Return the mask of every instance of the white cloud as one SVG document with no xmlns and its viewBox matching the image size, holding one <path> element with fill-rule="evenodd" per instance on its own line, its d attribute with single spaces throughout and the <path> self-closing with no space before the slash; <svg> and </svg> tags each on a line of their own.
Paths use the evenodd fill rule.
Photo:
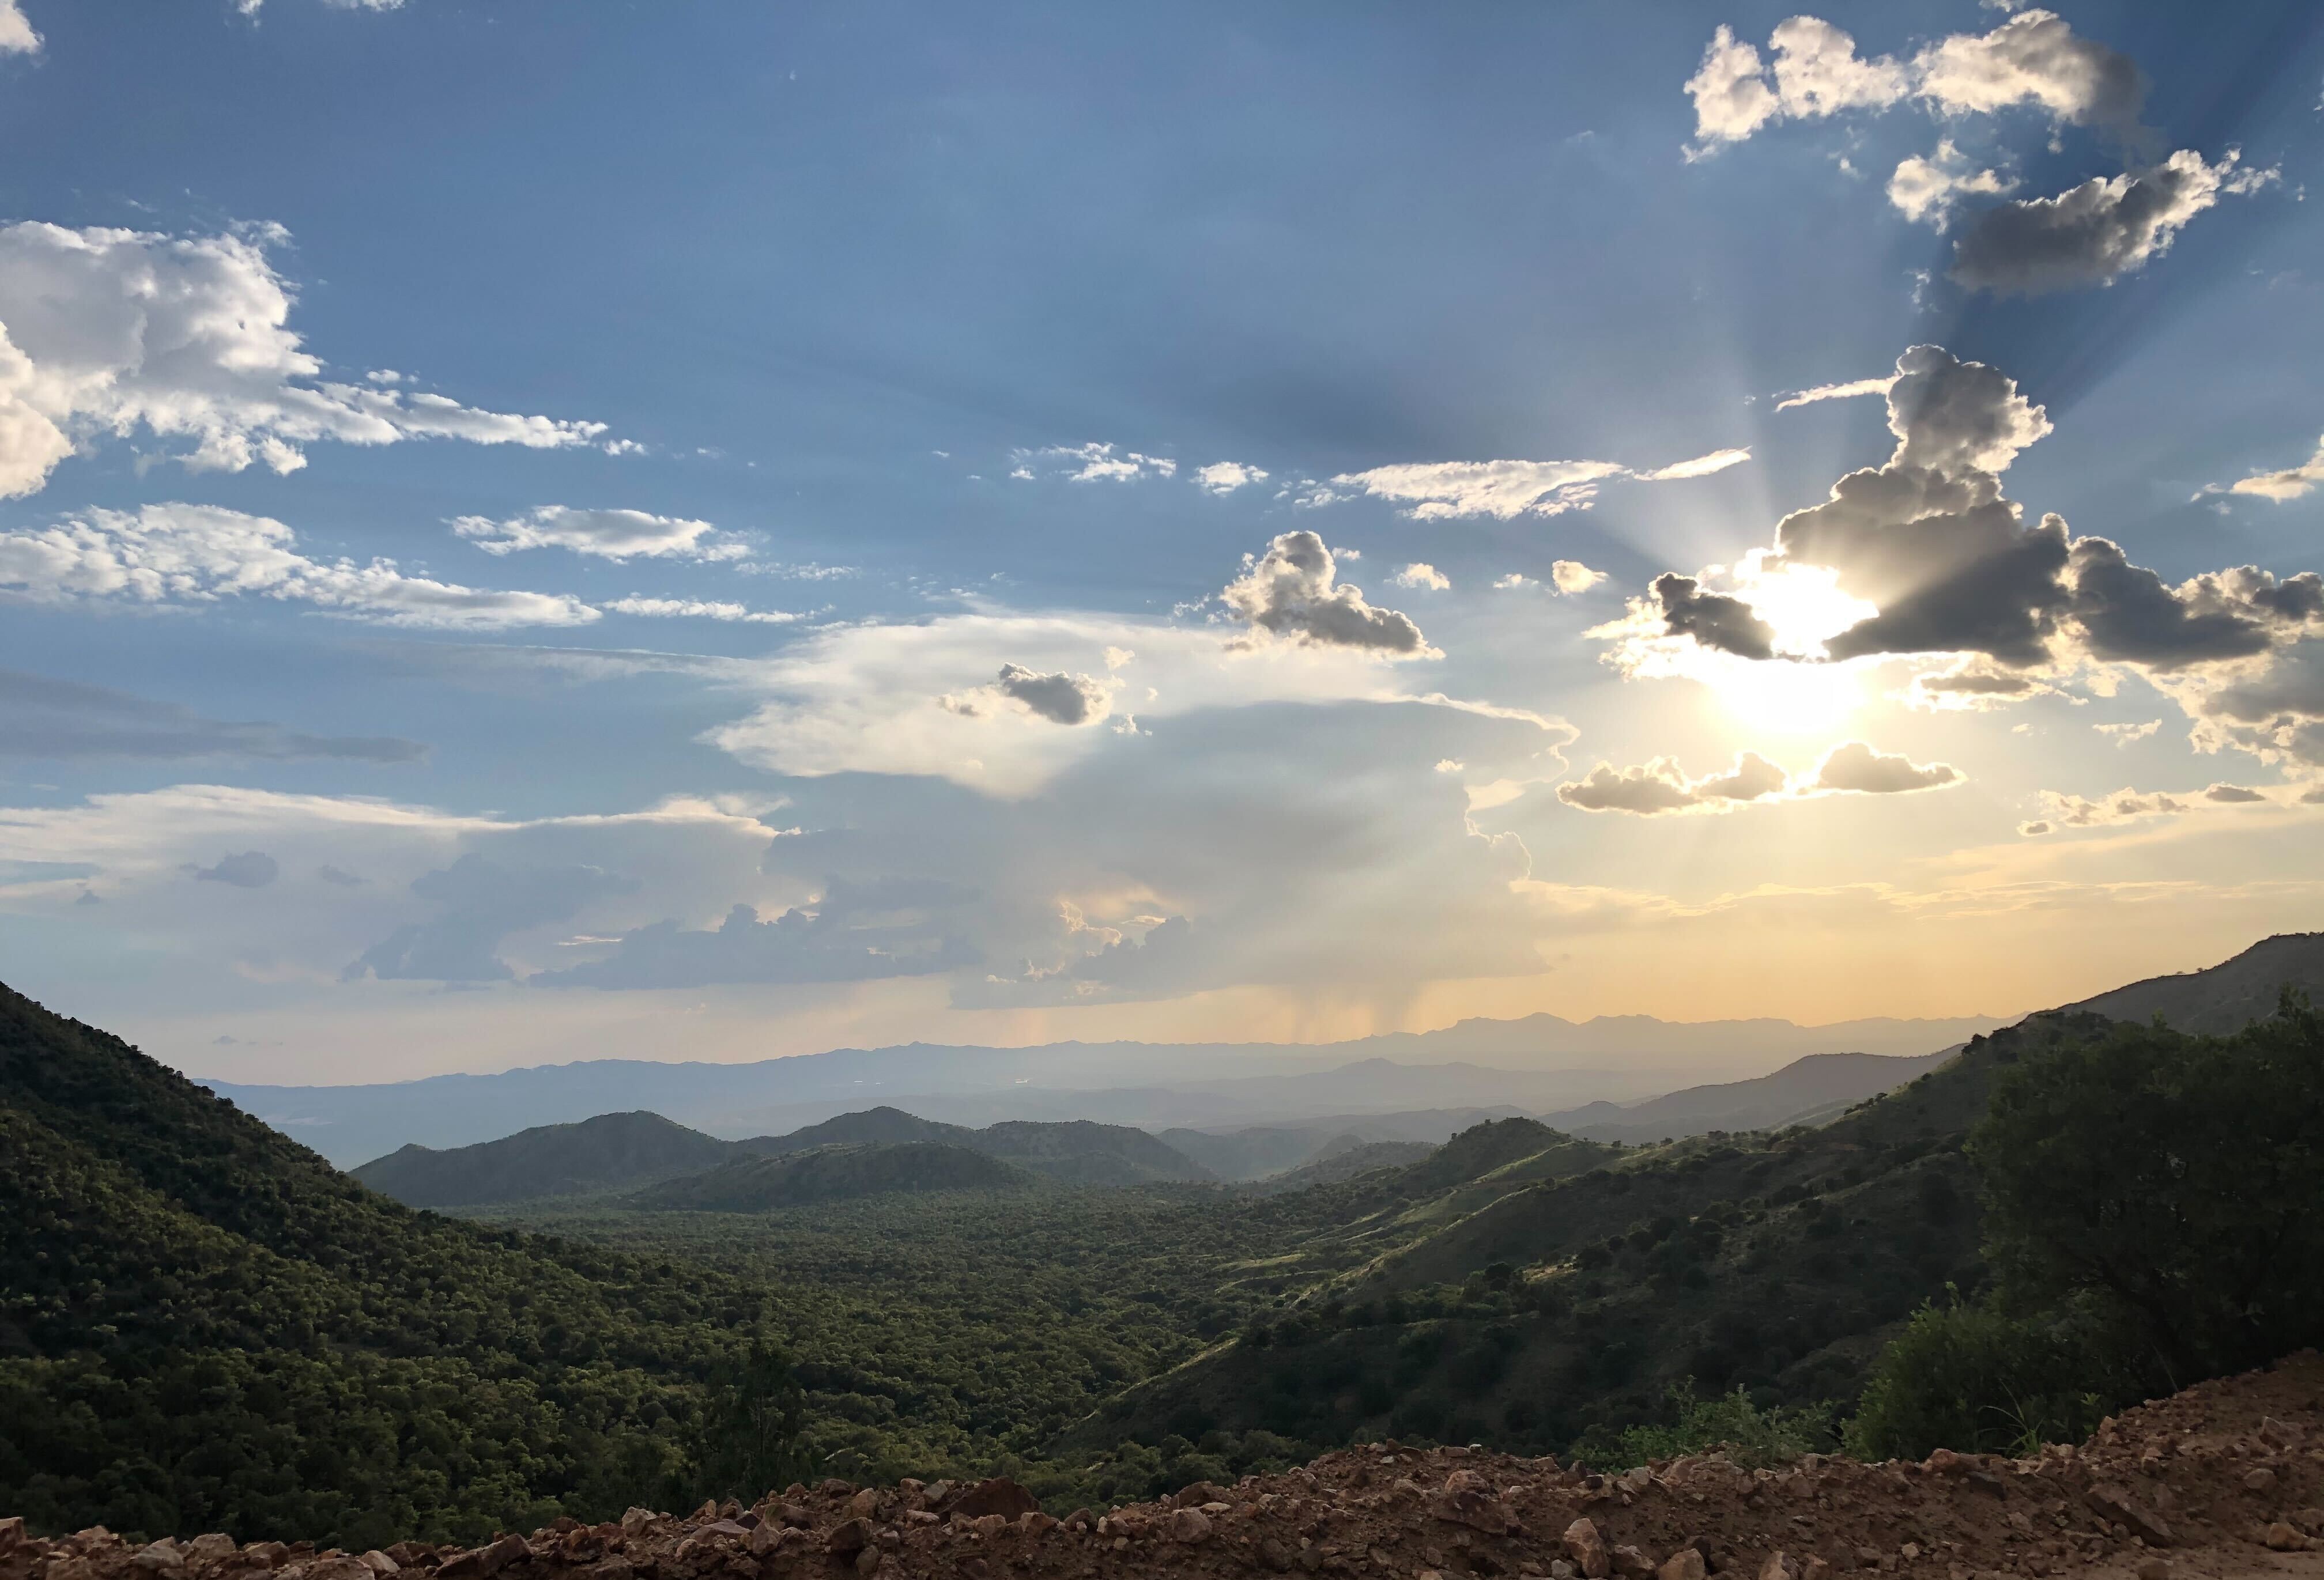
<svg viewBox="0 0 2324 1580">
<path fill-rule="evenodd" d="M 2139 723 L 2127 722 L 2099 724 L 2093 726 L 2096 732 L 2113 740 L 2117 747 L 2126 748 L 2134 743 L 2155 737 L 2163 722 L 2158 719 Z"/>
<path fill-rule="evenodd" d="M 1748 447 L 1733 447 L 1720 450 L 1650 471 L 1628 473 L 1634 481 L 1647 482 L 1678 481 L 1709 475 L 1747 462 L 1752 457 Z"/>
<path fill-rule="evenodd" d="M 1559 560 L 1553 563 L 1551 581 L 1559 592 L 1567 595 L 1577 595 L 1587 592 L 1607 580 L 1606 574 L 1576 561 Z"/>
<path fill-rule="evenodd" d="M 1730 27 L 1721 23 L 1716 29 L 1697 71 L 1683 86 L 1696 110 L 1698 144 L 1689 157 L 1723 142 L 1742 141 L 1781 111 L 1776 93 L 1766 79 L 1763 61 L 1756 47 L 1737 39 Z"/>
<path fill-rule="evenodd" d="M 798 613 L 776 611 L 756 611 L 738 602 L 630 596 L 608 602 L 604 607 L 610 611 L 649 618 L 698 618 L 727 622 L 790 625 L 805 617 Z"/>
<path fill-rule="evenodd" d="M 1389 578 L 1393 584 L 1408 589 L 1441 591 L 1449 590 L 1452 584 L 1448 577 L 1426 562 L 1413 562 Z"/>
<path fill-rule="evenodd" d="M 42 40 L 22 11 L 19 0 L 0 0 L 0 54 L 15 53 L 30 54 L 40 51 Z"/>
<path fill-rule="evenodd" d="M 2102 125 L 2127 140 L 2136 133 L 2144 103 L 2144 83 L 2135 61 L 2102 43 L 2075 35 L 2066 21 L 2046 10 L 2029 8 L 1986 34 L 1953 34 L 1923 50 L 1912 63 L 1916 92 L 1945 115 L 1989 114 L 2016 106 L 2034 106 L 2061 123 Z"/>
<path fill-rule="evenodd" d="M 1851 109 L 1881 110 L 1916 96 L 1942 115 L 1993 114 L 2015 106 L 2036 106 L 2057 122 L 2105 126 L 2127 141 L 2137 135 L 2144 85 L 2134 61 L 2101 43 L 2075 35 L 2066 23 L 2048 10 L 2026 10 L 1986 34 L 1950 34 L 1901 64 L 1891 57 L 1859 58 L 1852 36 L 1818 17 L 1794 16 L 1778 24 L 1771 35 L 1772 69 L 1724 23 L 1717 28 L 1696 74 L 1683 86 L 1697 112 L 1697 142 L 1687 152 L 1692 159 L 1744 139 L 1775 120 L 1823 118 Z"/>
<path fill-rule="evenodd" d="M 1825 384 L 1792 392 L 1779 399 L 1775 409 L 1779 411 L 1821 401 L 1886 393 L 1894 381 L 1894 374 L 1847 381 Z"/>
<path fill-rule="evenodd" d="M 1304 530 L 1277 535 L 1262 556 L 1246 557 L 1246 572 L 1220 592 L 1221 602 L 1232 615 L 1249 623 L 1252 640 L 1283 639 L 1303 644 L 1348 648 L 1390 658 L 1442 657 L 1428 646 L 1417 625 L 1403 613 L 1370 605 L 1358 586 L 1337 582 L 1335 557 L 1318 535 Z"/>
<path fill-rule="evenodd" d="M 1233 462 L 1218 462 L 1198 468 L 1194 476 L 1200 487 L 1216 495 L 1227 495 L 1244 486 L 1262 482 L 1270 475 L 1263 469 Z"/>
<path fill-rule="evenodd" d="M 1053 446 L 1012 452 L 1012 479 L 1031 481 L 1046 473 L 1064 475 L 1073 482 L 1130 482 L 1145 477 L 1173 478 L 1178 464 L 1172 458 L 1149 456 L 1134 451 L 1120 450 L 1114 443 L 1092 442 L 1072 446 Z"/>
<path fill-rule="evenodd" d="M 349 617 L 405 627 L 480 629 L 585 624 L 599 618 L 595 608 L 562 594 L 479 590 L 403 574 L 390 560 L 322 562 L 299 553 L 291 529 L 278 520 L 211 506 L 159 502 L 128 513 L 94 509 L 44 528 L 0 533 L 0 587 L 14 587 L 42 602 L 96 600 L 152 605 L 200 605 L 243 595 L 304 603 Z"/>
<path fill-rule="evenodd" d="M 478 516 L 461 516 L 451 523 L 456 533 L 493 555 L 505 555 L 527 549 L 557 547 L 580 554 L 619 560 L 636 556 L 724 560 L 737 559 L 749 553 L 746 543 L 719 539 L 715 528 L 706 521 L 655 515 L 628 509 L 578 509 L 554 505 L 539 507 L 519 517 L 499 521 Z"/>
<path fill-rule="evenodd" d="M 2297 466 L 2253 474 L 2233 483 L 2229 491 L 2265 498 L 2281 503 L 2306 496 L 2324 481 L 2324 439 L 2319 439 L 2317 448 L 2308 461 Z"/>
<path fill-rule="evenodd" d="M 1984 212 L 1956 243 L 1951 277 L 1963 285 L 2000 294 L 2036 295 L 2068 288 L 2110 283 L 2169 249 L 2180 229 L 2197 215 L 2213 207 L 2221 195 L 2247 195 L 2280 179 L 2278 170 L 2238 170 L 2239 153 L 2232 149 L 2213 164 L 2193 150 L 2181 150 L 2157 165 L 2111 178 L 2091 179 L 2056 197 L 2004 203 Z"/>
<path fill-rule="evenodd" d="M 1911 222 L 1930 222 L 1941 232 L 1953 206 L 1965 196 L 2003 196 L 2015 188 L 2016 181 L 1992 169 L 1978 170 L 1950 139 L 1942 139 L 1930 156 L 1909 156 L 1898 164 L 1885 189 L 1893 206 Z"/>
<path fill-rule="evenodd" d="M 809 777 L 848 773 L 940 777 L 993 795 L 1012 798 L 1032 794 L 1064 771 L 1130 739 L 1101 730 L 1063 729 L 1012 708 L 973 718 L 946 708 L 939 698 L 981 690 L 1006 663 L 1040 673 L 1084 671 L 1111 648 L 1135 655 L 1136 682 L 1152 694 L 1137 710 L 1141 722 L 1153 729 L 1178 728 L 1191 714 L 1267 703 L 1413 703 L 1523 725 L 1548 749 L 1572 739 L 1565 722 L 1418 691 L 1406 666 L 1382 665 L 1367 650 L 1323 644 L 1276 641 L 1255 645 L 1222 642 L 1217 628 L 1126 617 L 979 611 L 914 624 L 844 626 L 814 631 L 767 659 L 723 669 L 723 683 L 764 698 L 751 715 L 711 731 L 705 739 L 746 762 L 774 774 Z"/>
<path fill-rule="evenodd" d="M 324 380 L 322 363 L 287 326 L 294 294 L 268 261 L 265 247 L 284 238 L 278 227 L 254 227 L 207 237 L 24 223 L 0 227 L 0 497 L 33 493 L 76 446 L 144 432 L 192 445 L 177 458 L 192 468 L 241 471 L 257 462 L 286 473 L 305 464 L 301 446 L 319 440 L 378 446 L 416 436 L 540 447 L 570 447 L 595 442 L 604 425 L 484 411 L 429 392 Z"/>
<path fill-rule="evenodd" d="M 1409 506 L 1406 513 L 1418 520 L 1483 516 L 1508 520 L 1523 514 L 1551 516 L 1591 508 L 1600 481 L 1621 478 L 1642 482 L 1676 481 L 1707 475 L 1749 460 L 1749 450 L 1730 447 L 1648 471 L 1634 471 L 1617 463 L 1590 460 L 1406 463 L 1333 477 L 1332 484 Z M 1348 496 L 1323 491 L 1308 501 L 1325 504 Z"/>
<path fill-rule="evenodd" d="M 1518 573 L 1512 572 L 1495 579 L 1490 584 L 1494 590 L 1518 590 L 1539 585 L 1536 582 Z"/>
</svg>

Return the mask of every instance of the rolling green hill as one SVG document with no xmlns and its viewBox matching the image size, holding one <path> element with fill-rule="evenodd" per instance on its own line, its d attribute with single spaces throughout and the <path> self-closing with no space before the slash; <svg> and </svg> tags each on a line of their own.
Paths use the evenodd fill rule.
<svg viewBox="0 0 2324 1580">
<path fill-rule="evenodd" d="M 411 1207 L 441 1208 L 620 1190 L 711 1169 L 733 1158 L 734 1146 L 648 1112 L 604 1115 L 574 1124 L 536 1127 L 497 1141 L 439 1152 L 412 1144 L 351 1171 L 355 1179 Z"/>
<path fill-rule="evenodd" d="M 872 1196 L 969 1190 L 1021 1190 L 1041 1183 L 1038 1175 L 981 1152 L 947 1143 L 920 1141 L 829 1144 L 798 1153 L 738 1160 L 706 1172 L 651 1186 L 631 1199 L 641 1209 L 746 1212 L 815 1205 Z"/>
<path fill-rule="evenodd" d="M 0 988 L 0 1506 L 42 1527 L 307 1537 L 355 1549 L 413 1535 L 470 1538 L 569 1511 L 598 1519 L 670 1491 L 709 1375 L 761 1309 L 757 1288 L 734 1278 L 438 1218 L 396 1204 L 124 1043 Z"/>
</svg>

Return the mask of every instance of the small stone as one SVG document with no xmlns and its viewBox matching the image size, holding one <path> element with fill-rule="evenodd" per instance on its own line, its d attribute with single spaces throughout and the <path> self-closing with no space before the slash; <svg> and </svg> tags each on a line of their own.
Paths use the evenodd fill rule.
<svg viewBox="0 0 2324 1580">
<path fill-rule="evenodd" d="M 879 1495 L 876 1490 L 867 1487 L 855 1493 L 849 1501 L 846 1506 L 850 1516 L 870 1518 L 877 1513 L 879 1503 Z"/>
<path fill-rule="evenodd" d="M 1656 1573 L 1656 1565 L 1641 1549 L 1633 1545 L 1624 1544 L 1612 1548 L 1609 1557 L 1613 1572 L 1628 1580 L 1644 1580 Z"/>
<path fill-rule="evenodd" d="M 1294 1561 L 1292 1549 L 1278 1538 L 1271 1536 L 1263 1539 L 1259 1545 L 1258 1555 L 1260 1564 L 1271 1572 L 1281 1573 L 1288 1571 Z"/>
<path fill-rule="evenodd" d="M 1171 1539 L 1185 1544 L 1194 1544 L 1205 1540 L 1212 1533 L 1212 1520 L 1198 1508 L 1182 1507 L 1171 1511 L 1167 1525 L 1167 1532 Z"/>
<path fill-rule="evenodd" d="M 398 1561 L 384 1552 L 374 1549 L 364 1552 L 360 1557 L 360 1561 L 376 1575 L 383 1576 L 394 1575 L 399 1572 L 401 1566 Z"/>
<path fill-rule="evenodd" d="M 1805 1559 L 1802 1568 L 1801 1580 L 1830 1580 L 1833 1566 L 1820 1556 L 1811 1555 Z"/>
<path fill-rule="evenodd" d="M 871 1522 L 866 1519 L 855 1516 L 835 1526 L 825 1541 L 825 1550 L 834 1557 L 847 1558 L 872 1547 L 873 1533 Z"/>
<path fill-rule="evenodd" d="M 994 1477 L 980 1483 L 960 1496 L 949 1511 L 966 1515 L 973 1519 L 990 1514 L 1000 1514 L 1012 1520 L 1038 1508 L 1038 1500 L 1028 1489 L 1007 1477 Z"/>
<path fill-rule="evenodd" d="M 1568 1559 L 1559 1558 L 1551 1561 L 1548 1580 L 1576 1580 L 1578 1572 Z"/>
<path fill-rule="evenodd" d="M 1800 1580 L 1798 1564 L 1783 1551 L 1778 1549 L 1768 1557 L 1758 1571 L 1758 1580 Z M 1907 1548 L 1908 1555 L 1913 1551 Z"/>
<path fill-rule="evenodd" d="M 1009 1516 L 996 1512 L 977 1516 L 969 1522 L 970 1529 L 982 1539 L 996 1536 L 1008 1528 L 1010 1522 Z"/>
<path fill-rule="evenodd" d="M 853 1564 L 854 1572 L 865 1580 L 878 1573 L 883 1560 L 883 1552 L 877 1545 L 866 1547 L 856 1555 Z"/>
<path fill-rule="evenodd" d="M 2171 1566 L 2167 1561 L 2159 1557 L 2149 1557 L 2141 1561 L 2135 1569 L 2136 1580 L 2171 1580 Z"/>
<path fill-rule="evenodd" d="M 2272 1550 L 2284 1552 L 2303 1550 L 2307 1544 L 2306 1539 L 2300 1531 L 2288 1522 L 2279 1520 L 2267 1524 L 2263 1534 L 2264 1544 Z"/>
<path fill-rule="evenodd" d="M 2278 1480 L 2273 1470 L 2262 1465 L 2250 1471 L 2243 1478 L 2243 1484 L 2247 1490 L 2256 1493 L 2266 1493 L 2273 1490 Z"/>
</svg>

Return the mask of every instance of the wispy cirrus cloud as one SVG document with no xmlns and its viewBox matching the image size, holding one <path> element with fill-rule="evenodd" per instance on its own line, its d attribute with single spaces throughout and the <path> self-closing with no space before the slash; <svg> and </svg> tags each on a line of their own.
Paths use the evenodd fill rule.
<svg viewBox="0 0 2324 1580">
<path fill-rule="evenodd" d="M 1654 469 L 1635 470 L 1618 463 L 1592 460 L 1449 462 L 1397 464 L 1333 477 L 1331 490 L 1316 501 L 1329 503 L 1360 493 L 1396 503 L 1418 520 L 1483 516 L 1506 520 L 1523 515 L 1551 516 L 1592 508 L 1600 483 L 1616 480 L 1655 482 L 1705 477 L 1750 460 L 1748 448 L 1729 447 Z"/>
</svg>

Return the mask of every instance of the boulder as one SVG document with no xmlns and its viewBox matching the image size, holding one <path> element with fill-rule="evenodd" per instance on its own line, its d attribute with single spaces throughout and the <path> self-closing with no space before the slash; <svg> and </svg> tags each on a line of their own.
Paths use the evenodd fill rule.
<svg viewBox="0 0 2324 1580">
<path fill-rule="evenodd" d="M 1670 1557 L 1656 1571 L 1658 1580 L 1707 1580 L 1707 1569 L 1702 1554 L 1696 1548 L 1690 1546 L 1680 1549 Z"/>
<path fill-rule="evenodd" d="M 852 1559 L 854 1555 L 871 1547 L 874 1538 L 873 1529 L 869 1520 L 859 1516 L 843 1521 L 835 1527 L 826 1539 L 825 1550 L 834 1557 Z"/>
<path fill-rule="evenodd" d="M 1609 1559 L 1614 1573 L 1629 1580 L 1646 1580 L 1657 1573 L 1657 1565 L 1643 1550 L 1633 1545 L 1622 1544 L 1612 1548 Z"/>
<path fill-rule="evenodd" d="M 1185 1544 L 1201 1543 L 1212 1535 L 1212 1520 L 1199 1508 L 1181 1507 L 1171 1512 L 1167 1524 L 1167 1533 L 1171 1539 Z"/>
<path fill-rule="evenodd" d="M 1585 1580 L 1606 1580 L 1610 1571 L 1610 1555 L 1593 1521 L 1585 1516 L 1575 1520 L 1566 1529 L 1563 1539 L 1568 1556 Z"/>
<path fill-rule="evenodd" d="M 1007 1477 L 995 1477 L 982 1482 L 960 1495 L 952 1504 L 947 1512 L 964 1515 L 972 1519 L 989 1514 L 999 1514 L 1012 1520 L 1038 1508 L 1038 1500 L 1026 1487 Z"/>
<path fill-rule="evenodd" d="M 1784 1552 L 1779 1549 L 1768 1555 L 1758 1572 L 1758 1580 L 1801 1580 L 1798 1564 Z"/>
</svg>

